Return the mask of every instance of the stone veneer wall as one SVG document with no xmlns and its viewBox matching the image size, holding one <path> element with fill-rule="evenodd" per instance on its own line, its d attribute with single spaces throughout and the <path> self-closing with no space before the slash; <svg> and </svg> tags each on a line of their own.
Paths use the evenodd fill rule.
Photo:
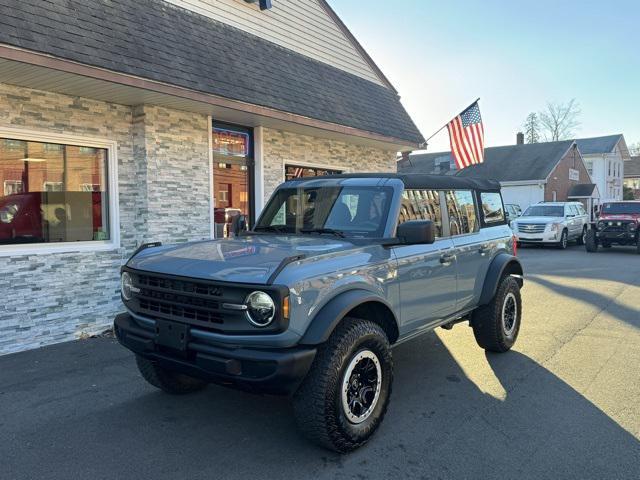
<svg viewBox="0 0 640 480">
<path fill-rule="evenodd" d="M 118 145 L 119 204 L 121 248 L 108 252 L 50 253 L 0 257 L 0 355 L 76 338 L 81 335 L 99 332 L 110 325 L 114 316 L 121 308 L 119 296 L 119 268 L 137 245 L 146 240 L 181 241 L 209 238 L 209 195 L 208 125 L 206 116 L 147 106 L 133 108 L 70 96 L 0 84 L 0 126 L 115 140 Z"/>
<path fill-rule="evenodd" d="M 264 185 L 265 202 L 274 190 L 284 179 L 284 164 L 293 164 L 303 166 L 317 166 L 329 168 L 334 167 L 341 169 L 346 173 L 355 172 L 396 172 L 396 151 L 391 151 L 293 133 L 285 131 L 263 128 Z"/>
</svg>

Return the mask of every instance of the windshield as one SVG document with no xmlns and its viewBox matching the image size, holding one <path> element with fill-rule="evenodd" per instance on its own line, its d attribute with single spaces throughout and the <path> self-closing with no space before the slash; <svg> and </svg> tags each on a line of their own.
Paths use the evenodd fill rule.
<svg viewBox="0 0 640 480">
<path fill-rule="evenodd" d="M 622 202 L 620 203 L 605 203 L 602 208 L 602 213 L 609 214 L 640 214 L 640 202 Z"/>
<path fill-rule="evenodd" d="M 528 207 L 522 216 L 532 216 L 555 217 L 564 217 L 564 206 L 540 205 L 535 205 Z"/>
<path fill-rule="evenodd" d="M 362 238 L 378 238 L 383 236 L 393 190 L 389 187 L 350 187 L 331 186 L 321 187 L 282 188 L 273 196 L 255 227 L 256 232 L 266 232 L 304 234 L 324 234 Z"/>
</svg>

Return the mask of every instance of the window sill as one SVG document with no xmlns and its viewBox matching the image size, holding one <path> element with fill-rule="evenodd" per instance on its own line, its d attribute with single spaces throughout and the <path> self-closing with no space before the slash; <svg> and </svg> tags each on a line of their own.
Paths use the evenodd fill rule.
<svg viewBox="0 0 640 480">
<path fill-rule="evenodd" d="M 64 242 L 47 244 L 43 243 L 35 244 L 0 245 L 0 257 L 30 255 L 40 255 L 66 253 L 100 252 L 107 251 L 114 251 L 118 249 L 119 245 L 112 241 L 86 241 L 82 242 Z"/>
</svg>

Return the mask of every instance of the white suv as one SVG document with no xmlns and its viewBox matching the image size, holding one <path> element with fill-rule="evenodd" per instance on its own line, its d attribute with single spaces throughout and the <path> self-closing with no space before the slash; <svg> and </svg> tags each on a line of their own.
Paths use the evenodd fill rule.
<svg viewBox="0 0 640 480">
<path fill-rule="evenodd" d="M 562 249 L 566 248 L 568 241 L 575 240 L 581 245 L 585 243 L 586 236 L 589 220 L 589 216 L 580 202 L 543 202 L 529 206 L 519 218 L 511 223 L 511 227 L 518 239 L 518 244 L 553 244 Z"/>
</svg>

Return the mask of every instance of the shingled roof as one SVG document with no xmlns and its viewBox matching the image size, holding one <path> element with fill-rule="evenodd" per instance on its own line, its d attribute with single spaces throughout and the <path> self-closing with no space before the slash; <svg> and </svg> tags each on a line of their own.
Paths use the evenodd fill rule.
<svg viewBox="0 0 640 480">
<path fill-rule="evenodd" d="M 424 139 L 401 104 L 396 93 L 391 89 L 287 49 L 259 37 L 161 0 L 0 0 L 0 43 L 51 55 L 56 57 L 218 96 L 353 128 L 417 144 Z"/>
<path fill-rule="evenodd" d="M 604 136 L 581 139 L 577 139 L 576 142 L 582 154 L 586 155 L 593 154 L 609 153 L 613 151 L 616 145 L 622 137 L 622 134 Z"/>
<path fill-rule="evenodd" d="M 564 141 L 494 147 L 486 148 L 484 163 L 472 166 L 456 172 L 456 176 L 494 179 L 503 182 L 514 181 L 545 180 L 572 145 L 573 141 Z M 406 173 L 443 173 L 435 171 L 435 163 L 451 156 L 450 152 L 410 155 L 410 163 L 406 161 L 399 162 L 398 167 L 399 172 Z"/>
<path fill-rule="evenodd" d="M 624 162 L 624 177 L 627 178 L 636 177 L 640 177 L 640 156 L 632 156 L 630 160 Z"/>
</svg>

